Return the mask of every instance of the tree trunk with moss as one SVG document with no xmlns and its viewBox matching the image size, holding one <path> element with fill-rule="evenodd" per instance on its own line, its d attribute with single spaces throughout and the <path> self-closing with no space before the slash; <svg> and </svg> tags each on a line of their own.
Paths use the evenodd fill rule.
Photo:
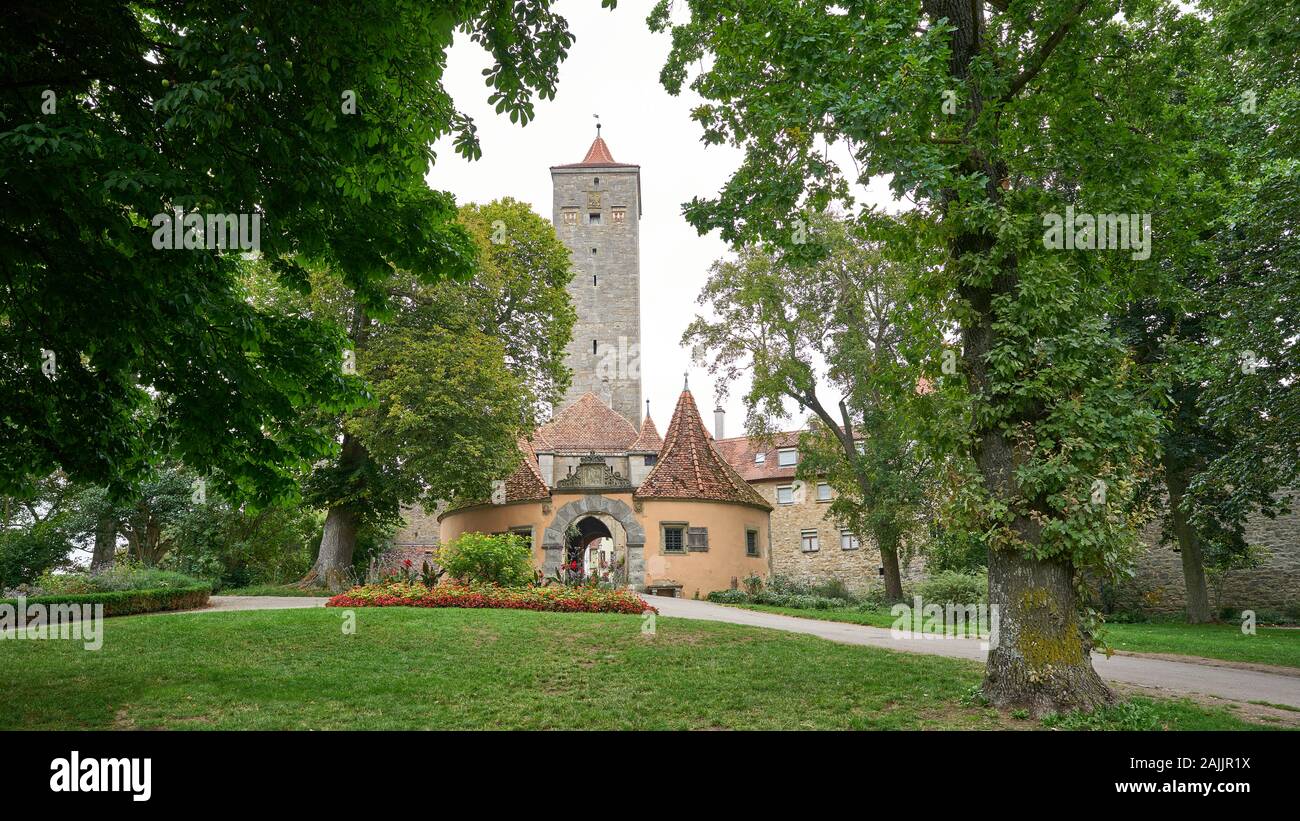
<svg viewBox="0 0 1300 821">
<path fill-rule="evenodd" d="M 118 524 L 117 520 L 111 516 L 100 516 L 97 521 L 92 557 L 90 565 L 90 572 L 95 575 L 111 570 L 114 565 Z"/>
</svg>

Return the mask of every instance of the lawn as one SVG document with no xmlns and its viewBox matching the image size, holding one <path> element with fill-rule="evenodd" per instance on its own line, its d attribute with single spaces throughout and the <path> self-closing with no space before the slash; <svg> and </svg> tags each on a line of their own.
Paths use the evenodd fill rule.
<svg viewBox="0 0 1300 821">
<path fill-rule="evenodd" d="M 162 728 L 243 729 L 558 729 L 800 729 L 1043 728 L 1043 723 L 1004 716 L 969 699 L 983 672 L 978 663 L 836 644 L 816 638 L 719 623 L 659 618 L 653 635 L 643 634 L 639 616 L 491 610 L 355 609 L 356 634 L 343 634 L 345 610 L 319 609 L 160 615 L 108 619 L 101 651 L 92 652 L 71 641 L 0 640 L 0 729 Z M 1244 729 L 1257 727 L 1220 710 L 1182 701 L 1136 699 L 1095 724 L 1113 728 Z"/>
<path fill-rule="evenodd" d="M 1300 629 L 1259 627 L 1255 635 L 1244 635 L 1237 624 L 1194 625 L 1175 623 L 1149 623 L 1145 624 L 1107 624 L 1102 637 L 1106 644 L 1115 650 L 1128 652 L 1177 654 L 1224 660 L 1300 668 Z M 760 605 L 729 605 L 738 607 L 799 617 L 860 624 L 889 628 L 896 619 L 886 610 L 863 611 L 855 610 L 816 610 Z"/>
</svg>

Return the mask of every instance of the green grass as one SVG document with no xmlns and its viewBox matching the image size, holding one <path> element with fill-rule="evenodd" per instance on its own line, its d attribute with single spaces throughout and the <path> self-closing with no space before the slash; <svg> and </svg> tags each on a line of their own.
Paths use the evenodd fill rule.
<svg viewBox="0 0 1300 821">
<path fill-rule="evenodd" d="M 106 621 L 102 651 L 87 651 L 74 641 L 0 640 L 0 729 L 161 728 L 247 729 L 550 728 L 613 729 L 801 729 L 1042 728 L 1039 722 L 1013 720 L 965 698 L 979 683 L 983 667 L 973 662 L 836 644 L 813 637 L 720 623 L 660 618 L 654 635 L 643 635 L 638 616 L 542 613 L 524 611 L 384 608 L 355 610 L 356 634 L 344 635 L 342 610 L 314 609 L 125 617 Z M 1244 729 L 1257 727 L 1220 710 L 1182 701 L 1136 701 L 1151 724 L 1172 729 Z"/>
<path fill-rule="evenodd" d="M 1300 668 L 1300 629 L 1259 627 L 1255 635 L 1243 635 L 1238 625 L 1231 624 L 1194 625 L 1175 623 L 1152 623 L 1148 624 L 1106 624 L 1103 640 L 1113 649 L 1127 652 L 1176 654 L 1223 660 Z M 738 607 L 805 618 L 861 624 L 887 628 L 893 625 L 895 618 L 886 610 L 863 611 L 853 610 L 813 610 L 761 605 L 730 605 Z"/>
<path fill-rule="evenodd" d="M 326 597 L 330 595 L 328 591 L 317 589 L 304 589 L 291 584 L 282 585 L 253 585 L 237 588 L 224 589 L 217 592 L 213 595 L 226 596 L 267 596 Z"/>
</svg>

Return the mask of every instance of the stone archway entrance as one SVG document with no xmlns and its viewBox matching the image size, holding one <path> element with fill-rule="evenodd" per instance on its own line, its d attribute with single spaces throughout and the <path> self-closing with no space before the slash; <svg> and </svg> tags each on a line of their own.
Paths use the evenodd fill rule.
<svg viewBox="0 0 1300 821">
<path fill-rule="evenodd" d="M 594 578 L 605 581 L 626 583 L 624 576 L 626 560 L 626 540 L 621 527 L 614 521 L 607 522 L 602 518 L 595 515 L 588 515 L 579 518 L 566 532 L 566 547 L 563 560 L 571 573 L 580 570 L 583 578 Z"/>
<path fill-rule="evenodd" d="M 593 494 L 587 494 L 564 505 L 557 511 L 555 517 L 543 534 L 544 565 L 543 572 L 548 577 L 557 575 L 566 556 L 567 536 L 570 526 L 583 519 L 599 522 L 616 541 L 619 535 L 625 537 L 625 560 L 627 585 L 640 590 L 644 586 L 645 568 L 644 555 L 645 533 L 630 507 L 620 500 Z M 611 520 L 617 527 L 610 527 Z"/>
</svg>

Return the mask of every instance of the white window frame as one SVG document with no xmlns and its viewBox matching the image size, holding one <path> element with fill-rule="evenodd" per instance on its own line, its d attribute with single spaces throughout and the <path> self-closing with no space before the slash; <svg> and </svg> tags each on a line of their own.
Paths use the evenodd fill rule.
<svg viewBox="0 0 1300 821">
<path fill-rule="evenodd" d="M 808 553 L 818 552 L 820 550 L 819 541 L 819 532 L 815 530 L 801 530 L 801 553 Z"/>
<path fill-rule="evenodd" d="M 776 488 L 776 498 L 779 505 L 790 505 L 794 504 L 794 489 L 793 485 L 781 485 Z M 782 500 L 782 490 L 789 492 L 789 500 L 787 501 Z"/>
<path fill-rule="evenodd" d="M 765 464 L 765 452 L 757 452 L 754 457 L 754 464 Z"/>
<path fill-rule="evenodd" d="M 832 493 L 829 483 L 823 482 L 817 483 L 816 497 L 818 502 L 827 502 L 832 501 Z M 827 490 L 823 497 L 822 490 L 824 488 Z"/>
<path fill-rule="evenodd" d="M 857 536 L 847 529 L 841 529 L 840 534 L 841 550 L 855 550 L 860 549 L 860 541 Z M 848 546 L 846 546 L 846 538 L 848 541 Z"/>
<path fill-rule="evenodd" d="M 777 450 L 778 456 L 778 467 L 792 467 L 797 465 L 798 457 L 798 453 L 796 448 L 782 448 Z"/>
</svg>

